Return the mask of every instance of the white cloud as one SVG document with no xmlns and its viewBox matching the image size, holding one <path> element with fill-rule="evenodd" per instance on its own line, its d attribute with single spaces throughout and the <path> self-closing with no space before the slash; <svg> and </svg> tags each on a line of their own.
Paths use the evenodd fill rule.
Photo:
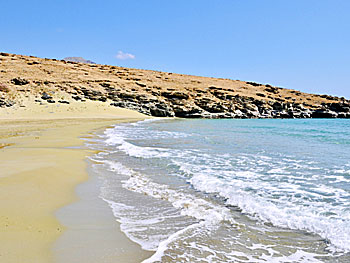
<svg viewBox="0 0 350 263">
<path fill-rule="evenodd" d="M 131 59 L 135 59 L 135 55 L 129 53 L 125 53 L 122 51 L 118 51 L 118 54 L 116 56 L 117 59 L 124 60 Z"/>
</svg>

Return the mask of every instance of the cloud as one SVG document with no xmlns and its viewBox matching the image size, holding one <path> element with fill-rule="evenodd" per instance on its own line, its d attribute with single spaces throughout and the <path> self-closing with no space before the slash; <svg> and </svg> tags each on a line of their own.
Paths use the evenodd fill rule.
<svg viewBox="0 0 350 263">
<path fill-rule="evenodd" d="M 129 53 L 125 53 L 122 51 L 118 51 L 118 54 L 116 56 L 117 59 L 124 60 L 131 59 L 135 59 L 135 55 Z"/>
</svg>

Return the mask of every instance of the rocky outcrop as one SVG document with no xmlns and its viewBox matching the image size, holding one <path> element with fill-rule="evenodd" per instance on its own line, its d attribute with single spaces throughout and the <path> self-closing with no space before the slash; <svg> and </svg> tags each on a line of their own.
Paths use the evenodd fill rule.
<svg viewBox="0 0 350 263">
<path fill-rule="evenodd" d="M 158 96 L 149 95 L 145 94 L 141 95 L 134 93 L 115 92 L 112 94 L 103 95 L 99 93 L 85 95 L 85 99 L 96 100 L 113 99 L 111 105 L 136 110 L 147 115 L 162 117 L 173 117 L 173 116 L 185 118 L 350 118 L 350 102 L 333 103 L 321 105 L 317 108 L 311 109 L 302 104 L 296 103 L 285 103 L 277 101 L 262 101 L 251 97 L 239 96 L 238 95 L 218 101 L 212 98 L 203 96 L 191 99 L 189 95 L 182 92 L 164 92 Z"/>
</svg>

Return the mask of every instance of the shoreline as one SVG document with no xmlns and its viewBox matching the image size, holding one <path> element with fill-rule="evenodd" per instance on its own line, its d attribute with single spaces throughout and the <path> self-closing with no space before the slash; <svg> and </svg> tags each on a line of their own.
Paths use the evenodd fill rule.
<svg viewBox="0 0 350 263">
<path fill-rule="evenodd" d="M 153 252 L 143 250 L 140 245 L 130 240 L 120 229 L 120 224 L 115 217 L 111 209 L 108 205 L 100 196 L 100 188 L 103 183 L 98 173 L 94 170 L 93 166 L 95 162 L 88 157 L 85 161 L 88 179 L 76 186 L 75 191 L 79 199 L 59 209 L 55 213 L 56 217 L 67 227 L 66 231 L 57 239 L 53 247 L 54 258 L 56 263 L 75 262 L 95 263 L 97 262 L 112 263 L 116 262 L 129 263 L 141 262 L 146 259 L 152 256 Z M 92 139 L 96 138 L 96 134 L 101 131 L 90 134 Z M 107 128 L 108 127 L 104 127 L 101 132 Z"/>
<path fill-rule="evenodd" d="M 93 154 L 92 150 L 82 148 L 83 140 L 81 139 L 97 129 L 121 122 L 146 119 L 144 115 L 128 110 L 105 106 L 97 102 L 93 102 L 86 104 L 84 112 L 77 106 L 69 113 L 62 108 L 58 114 L 47 111 L 37 111 L 34 106 L 29 114 L 24 114 L 21 108 L 11 111 L 0 109 L 0 157 L 1 161 L 0 166 L 1 173 L 0 178 L 0 262 L 56 262 L 52 248 L 55 242 L 68 228 L 61 223 L 55 215 L 57 210 L 80 199 L 75 190 L 78 185 L 89 179 L 86 169 L 86 157 Z"/>
</svg>

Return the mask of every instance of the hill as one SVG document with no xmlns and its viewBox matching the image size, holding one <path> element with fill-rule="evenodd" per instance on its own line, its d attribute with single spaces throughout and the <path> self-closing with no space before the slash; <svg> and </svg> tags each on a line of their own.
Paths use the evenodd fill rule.
<svg viewBox="0 0 350 263">
<path fill-rule="evenodd" d="M 92 64 L 96 64 L 95 62 L 88 60 L 85 59 L 81 57 L 66 57 L 62 60 L 68 61 L 80 63 Z"/>
<path fill-rule="evenodd" d="M 342 98 L 326 95 L 309 94 L 294 90 L 277 87 L 271 85 L 245 81 L 195 76 L 105 65 L 80 63 L 71 61 L 50 59 L 4 53 L 0 53 L 0 107 L 12 107 L 21 103 L 20 97 L 31 97 L 39 104 L 44 105 L 49 103 L 68 104 L 72 101 L 77 101 L 83 104 L 86 100 L 99 101 L 118 107 L 129 108 L 148 115 L 163 117 L 208 118 L 336 118 L 350 118 L 350 101 Z"/>
</svg>

